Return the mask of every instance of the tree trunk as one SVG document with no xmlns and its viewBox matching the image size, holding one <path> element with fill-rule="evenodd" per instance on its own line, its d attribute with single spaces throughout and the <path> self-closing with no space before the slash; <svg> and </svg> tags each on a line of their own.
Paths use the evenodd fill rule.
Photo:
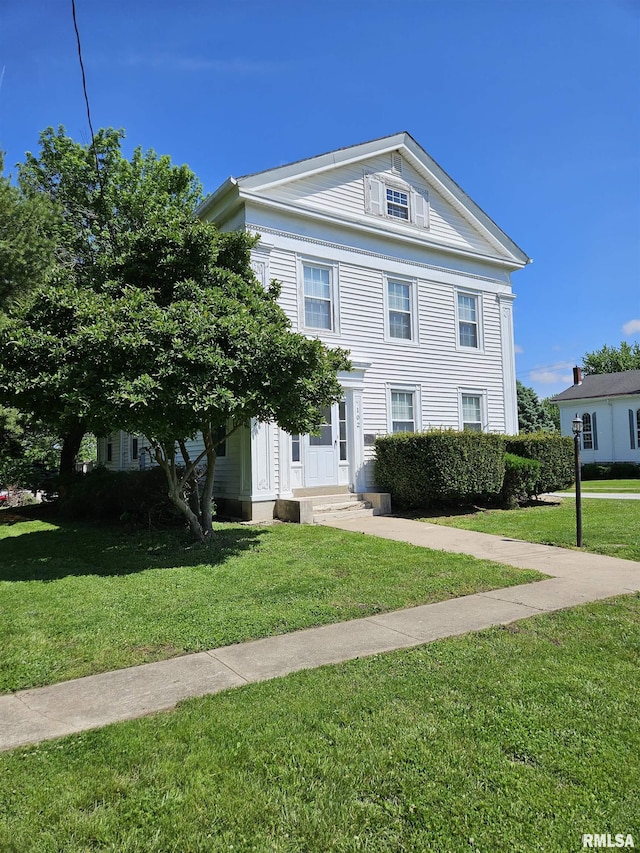
<svg viewBox="0 0 640 853">
<path fill-rule="evenodd" d="M 59 471 L 59 481 L 58 490 L 60 497 L 65 497 L 69 490 L 69 482 L 76 472 L 76 459 L 84 436 L 86 431 L 86 426 L 84 422 L 80 421 L 68 428 L 62 436 L 62 444 Z"/>
<path fill-rule="evenodd" d="M 204 487 L 201 502 L 201 522 L 204 533 L 207 538 L 211 538 L 213 534 L 212 518 L 213 510 L 212 506 L 213 498 L 215 467 L 217 456 L 210 423 L 203 431 L 203 437 L 207 453 L 206 454 L 207 464 Z"/>
<path fill-rule="evenodd" d="M 177 473 L 175 461 L 175 449 L 170 449 L 159 444 L 154 444 L 153 449 L 156 460 L 165 473 L 169 489 L 168 496 L 171 501 L 188 522 L 191 531 L 197 540 L 201 542 L 205 542 L 205 534 L 200 519 L 192 510 L 181 494 L 181 485 Z"/>
</svg>

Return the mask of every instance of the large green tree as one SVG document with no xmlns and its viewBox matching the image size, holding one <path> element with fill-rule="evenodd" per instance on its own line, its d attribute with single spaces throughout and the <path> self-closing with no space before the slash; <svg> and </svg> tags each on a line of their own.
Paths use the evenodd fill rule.
<svg viewBox="0 0 640 853">
<path fill-rule="evenodd" d="M 630 344 L 623 340 L 618 347 L 605 345 L 598 350 L 586 353 L 582 358 L 583 370 L 586 375 L 618 372 L 635 369 L 640 369 L 640 343 L 636 342 Z"/>
<path fill-rule="evenodd" d="M 40 135 L 40 153 L 28 154 L 18 173 L 19 194 L 53 213 L 55 262 L 45 270 L 45 286 L 37 287 L 14 314 L 3 334 L 3 359 L 0 368 L 0 400 L 44 422 L 61 436 L 60 473 L 71 474 L 85 432 L 102 427 L 94 416 L 96 397 L 100 397 L 100 366 L 103 360 L 101 352 L 86 353 L 83 335 L 85 328 L 99 325 L 103 301 L 113 290 L 112 278 L 121 256 L 138 233 L 150 224 L 166 222 L 192 211 L 202 196 L 199 181 L 186 166 L 174 166 L 169 159 L 137 148 L 129 160 L 122 153 L 123 132 L 110 129 L 99 131 L 90 145 L 80 144 L 66 135 L 64 128 L 47 129 Z M 13 281 L 29 280 L 27 265 L 18 257 L 13 265 L 22 276 L 13 275 Z"/>
<path fill-rule="evenodd" d="M 212 496 L 218 442 L 253 420 L 272 421 L 292 432 L 310 432 L 321 424 L 321 408 L 341 397 L 337 371 L 349 368 L 347 354 L 293 332 L 286 316 L 277 303 L 278 285 L 264 289 L 251 270 L 250 254 L 256 238 L 241 232 L 222 234 L 193 215 L 200 188 L 191 172 L 151 153 L 136 152 L 130 162 L 120 152 L 121 133 L 100 131 L 93 146 L 79 146 L 60 131 L 44 133 L 40 158 L 30 157 L 20 175 L 29 187 L 49 194 L 61 211 L 59 261 L 46 287 L 41 287 L 0 332 L 4 356 L 0 372 L 0 393 L 12 393 L 15 404 L 65 428 L 65 446 L 74 454 L 86 430 L 99 434 L 118 428 L 145 435 L 155 459 L 166 474 L 170 498 L 186 518 L 194 535 L 203 542 L 212 535 Z M 205 450 L 196 458 L 190 458 L 186 440 L 202 434 Z"/>
<path fill-rule="evenodd" d="M 105 323 L 95 330 L 100 337 L 94 344 L 107 347 L 114 373 L 103 378 L 104 421 L 115 416 L 119 425 L 131 432 L 143 432 L 167 478 L 170 499 L 185 516 L 195 537 L 204 541 L 212 535 L 212 500 L 218 444 L 234 431 L 250 425 L 252 420 L 274 422 L 292 433 L 312 431 L 320 426 L 322 407 L 341 398 L 337 372 L 349 368 L 347 354 L 293 332 L 289 320 L 277 302 L 280 287 L 274 282 L 266 291 L 252 272 L 249 255 L 256 238 L 242 232 L 220 233 L 211 225 L 191 218 L 165 226 L 152 225 L 140 232 L 122 256 L 114 289 L 119 291 L 104 307 Z M 196 459 L 189 456 L 186 439 L 201 434 L 205 448 Z"/>
</svg>

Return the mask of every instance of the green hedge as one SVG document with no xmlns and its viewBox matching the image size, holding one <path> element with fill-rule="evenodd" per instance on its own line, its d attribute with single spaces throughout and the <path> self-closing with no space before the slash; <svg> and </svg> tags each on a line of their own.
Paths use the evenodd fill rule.
<svg viewBox="0 0 640 853">
<path fill-rule="evenodd" d="M 447 430 L 418 433 L 402 433 L 376 438 L 376 453 L 375 474 L 378 487 L 391 493 L 393 504 L 400 508 L 426 508 L 437 505 L 470 503 L 498 497 L 503 483 L 505 465 L 503 436 L 492 434 Z"/>
<path fill-rule="evenodd" d="M 556 433 L 540 432 L 515 436 L 508 436 L 503 439 L 506 452 L 525 458 L 537 460 L 541 466 L 533 494 L 538 495 L 547 492 L 565 488 L 574 481 L 575 473 L 574 443 L 572 437 L 564 437 Z"/>
<path fill-rule="evenodd" d="M 582 479 L 586 480 L 609 479 L 640 479 L 640 465 L 632 462 L 617 462 L 615 463 L 587 463 L 582 466 Z"/>
</svg>

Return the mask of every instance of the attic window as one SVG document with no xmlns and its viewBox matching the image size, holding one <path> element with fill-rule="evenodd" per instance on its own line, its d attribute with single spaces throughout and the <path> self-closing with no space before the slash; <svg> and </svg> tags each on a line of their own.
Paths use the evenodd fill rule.
<svg viewBox="0 0 640 853">
<path fill-rule="evenodd" d="M 391 170 L 394 174 L 401 175 L 402 173 L 402 159 L 401 155 L 397 152 L 392 152 L 391 157 Z"/>
<path fill-rule="evenodd" d="M 414 187 L 403 180 L 389 174 L 364 174 L 365 212 L 374 216 L 397 220 L 425 229 L 429 229 L 429 198 L 426 189 Z"/>
<path fill-rule="evenodd" d="M 387 215 L 400 219 L 409 220 L 409 202 L 407 193 L 386 187 L 386 205 Z"/>
</svg>

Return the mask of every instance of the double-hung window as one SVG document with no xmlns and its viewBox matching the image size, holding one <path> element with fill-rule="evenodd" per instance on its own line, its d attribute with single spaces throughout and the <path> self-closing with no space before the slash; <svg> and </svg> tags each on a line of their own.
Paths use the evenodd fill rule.
<svg viewBox="0 0 640 853">
<path fill-rule="evenodd" d="M 391 425 L 393 433 L 404 432 L 412 432 L 416 431 L 415 409 L 415 396 L 413 392 L 408 391 L 392 390 L 390 395 L 391 401 Z"/>
<path fill-rule="evenodd" d="M 318 263 L 310 261 L 303 261 L 299 267 L 302 281 L 301 294 L 302 303 L 301 320 L 305 328 L 337 332 L 337 265 Z"/>
<path fill-rule="evenodd" d="M 313 266 L 305 264 L 303 268 L 304 288 L 304 307 L 305 327 L 331 330 L 333 325 L 332 320 L 332 303 L 331 270 L 325 267 Z"/>
<path fill-rule="evenodd" d="M 462 422 L 463 430 L 482 432 L 482 397 L 479 395 L 465 394 L 463 393 L 461 397 L 462 411 Z"/>
<path fill-rule="evenodd" d="M 458 331 L 459 347 L 475 348 L 478 349 L 480 345 L 479 334 L 479 316 L 478 297 L 474 295 L 459 293 L 457 297 Z"/>
<path fill-rule="evenodd" d="M 412 283 L 388 279 L 387 284 L 388 314 L 388 333 L 390 338 L 409 340 L 413 340 L 412 305 Z"/>
<path fill-rule="evenodd" d="M 408 193 L 394 188 L 386 187 L 386 213 L 389 216 L 407 221 L 410 219 L 409 206 L 409 197 Z"/>
</svg>

